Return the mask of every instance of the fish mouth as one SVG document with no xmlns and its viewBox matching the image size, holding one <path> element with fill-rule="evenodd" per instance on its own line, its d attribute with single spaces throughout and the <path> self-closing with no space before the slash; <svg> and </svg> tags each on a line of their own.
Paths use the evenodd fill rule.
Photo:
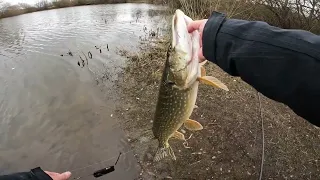
<svg viewBox="0 0 320 180">
<path fill-rule="evenodd" d="M 174 80 L 176 84 L 180 88 L 184 89 L 188 87 L 194 83 L 199 73 L 198 67 L 199 68 L 197 55 L 199 42 L 197 40 L 198 37 L 196 32 L 189 33 L 187 27 L 189 23 L 193 21 L 191 18 L 186 15 L 179 9 L 177 9 L 174 14 L 172 20 L 172 39 L 170 51 L 171 56 L 169 64 L 170 69 L 173 74 Z"/>
<path fill-rule="evenodd" d="M 187 28 L 188 24 L 190 21 L 186 15 L 179 9 L 178 8 L 175 12 L 172 22 L 172 47 L 174 51 L 176 51 L 182 55 L 182 56 L 187 57 L 185 60 L 187 66 L 191 63 L 193 59 L 192 56 L 192 37 L 190 33 L 188 32 Z"/>
<path fill-rule="evenodd" d="M 178 43 L 178 39 L 179 35 L 177 31 L 177 27 L 178 19 L 177 14 L 175 13 L 173 18 L 173 22 L 172 33 L 173 33 L 172 38 L 172 48 L 175 48 Z"/>
</svg>

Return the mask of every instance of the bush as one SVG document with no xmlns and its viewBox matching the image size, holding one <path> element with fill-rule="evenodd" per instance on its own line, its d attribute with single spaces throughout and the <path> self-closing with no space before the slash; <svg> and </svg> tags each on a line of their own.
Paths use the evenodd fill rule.
<svg viewBox="0 0 320 180">
<path fill-rule="evenodd" d="M 53 6 L 57 8 L 67 7 L 72 6 L 72 4 L 70 0 L 56 0 L 52 1 Z"/>
<path fill-rule="evenodd" d="M 61 8 L 73 6 L 87 5 L 96 4 L 117 3 L 136 2 L 141 2 L 141 0 L 71 0 L 73 1 L 67 0 L 53 0 L 52 3 L 50 1 L 46 0 L 40 0 L 33 6 L 30 5 L 25 3 L 20 3 L 17 5 L 12 5 L 9 3 L 5 2 L 2 0 L 0 0 L 0 18 L 9 17 L 32 12 L 50 9 L 55 8 Z M 145 2 L 150 2 L 159 1 L 161 0 L 145 0 Z"/>
<path fill-rule="evenodd" d="M 302 29 L 310 31 L 319 35 L 320 31 L 320 0 L 308 0 L 308 2 L 305 0 L 261 0 L 203 0 L 199 1 L 195 0 L 172 0 L 168 2 L 168 3 L 172 10 L 178 8 L 182 9 L 187 14 L 191 17 L 196 19 L 207 18 L 213 11 L 217 11 L 225 13 L 228 17 L 233 18 L 237 18 L 249 20 L 259 20 L 264 21 L 274 26 L 289 29 Z"/>
<path fill-rule="evenodd" d="M 41 0 L 43 1 L 39 1 L 39 2 L 35 4 L 35 7 L 39 10 L 45 10 L 49 8 L 49 4 L 47 0 Z"/>
</svg>

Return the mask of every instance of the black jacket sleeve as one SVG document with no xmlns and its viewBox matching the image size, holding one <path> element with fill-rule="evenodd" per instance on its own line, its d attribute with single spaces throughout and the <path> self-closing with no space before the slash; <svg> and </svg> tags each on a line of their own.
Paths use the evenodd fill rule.
<svg viewBox="0 0 320 180">
<path fill-rule="evenodd" d="M 203 53 L 206 58 L 216 64 L 225 71 L 231 75 L 240 77 L 246 82 L 263 94 L 271 99 L 286 104 L 297 114 L 316 126 L 320 126 L 320 48 L 320 36 L 311 33 L 307 31 L 283 29 L 271 26 L 264 22 L 258 21 L 249 21 L 226 18 L 224 14 L 214 12 L 205 25 L 203 33 Z"/>
<path fill-rule="evenodd" d="M 8 175 L 0 176 L 0 180 L 52 180 L 52 178 L 48 175 L 39 167 L 34 169 L 33 169 L 29 172 L 21 172 Z"/>
</svg>

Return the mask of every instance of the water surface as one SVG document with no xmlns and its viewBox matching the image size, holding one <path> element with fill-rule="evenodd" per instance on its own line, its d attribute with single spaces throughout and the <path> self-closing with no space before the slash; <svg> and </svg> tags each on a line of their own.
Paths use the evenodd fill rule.
<svg viewBox="0 0 320 180">
<path fill-rule="evenodd" d="M 89 174 L 96 170 L 112 164 L 119 152 L 129 152 L 121 157 L 115 172 L 100 179 L 135 179 L 139 173 L 137 163 L 127 143 L 127 138 L 121 128 L 114 114 L 117 96 L 113 81 L 117 79 L 117 75 L 125 63 L 125 59 L 115 53 L 121 48 L 137 50 L 139 38 L 146 35 L 146 29 L 156 29 L 162 18 L 155 12 L 163 7 L 145 4 L 118 4 L 112 5 L 82 6 L 38 12 L 0 20 L 0 163 L 0 174 L 4 174 L 19 171 L 27 171 L 31 168 L 39 166 L 46 170 L 57 171 L 73 170 L 74 176 L 80 176 Z M 85 59 L 82 53 L 86 54 L 90 51 L 94 57 L 81 69 L 82 63 L 79 56 Z M 104 73 L 109 77 L 102 81 L 97 81 Z M 67 54 L 70 49 L 73 56 Z M 91 179 L 87 177 L 83 179 Z"/>
</svg>

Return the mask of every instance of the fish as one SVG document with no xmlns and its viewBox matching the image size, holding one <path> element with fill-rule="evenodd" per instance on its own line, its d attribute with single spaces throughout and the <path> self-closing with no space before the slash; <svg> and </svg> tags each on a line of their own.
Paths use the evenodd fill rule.
<svg viewBox="0 0 320 180">
<path fill-rule="evenodd" d="M 197 97 L 199 83 L 205 84 L 223 89 L 227 91 L 229 90 L 225 84 L 224 84 L 216 78 L 211 76 L 206 76 L 206 72 L 203 66 L 207 61 L 199 63 L 198 52 L 200 48 L 199 40 L 200 36 L 198 29 L 190 34 L 187 29 L 188 24 L 193 21 L 189 16 L 185 15 L 183 11 L 177 8 L 172 18 L 171 33 L 172 33 L 171 42 L 168 48 L 164 67 L 160 84 L 154 117 L 152 130 L 154 138 L 158 140 L 158 147 L 153 159 L 156 162 L 168 157 L 176 161 L 176 157 L 168 141 L 173 137 L 185 141 L 184 134 L 178 131 L 178 130 L 183 124 L 186 129 L 193 131 L 203 130 L 203 126 L 197 121 L 190 119 L 193 109 L 198 106 L 195 105 Z"/>
</svg>

